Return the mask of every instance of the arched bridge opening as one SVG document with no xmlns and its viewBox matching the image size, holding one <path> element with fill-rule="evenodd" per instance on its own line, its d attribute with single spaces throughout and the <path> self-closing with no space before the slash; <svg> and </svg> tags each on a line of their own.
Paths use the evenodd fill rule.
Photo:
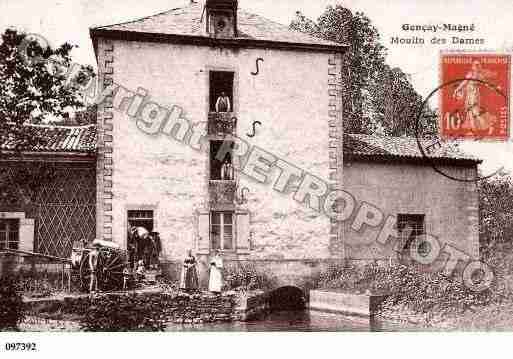
<svg viewBox="0 0 513 359">
<path fill-rule="evenodd" d="M 297 287 L 293 286 L 284 286 L 276 289 L 272 291 L 269 295 L 268 300 L 270 311 L 287 310 L 300 310 L 306 308 L 306 298 L 305 294 L 303 290 Z"/>
</svg>

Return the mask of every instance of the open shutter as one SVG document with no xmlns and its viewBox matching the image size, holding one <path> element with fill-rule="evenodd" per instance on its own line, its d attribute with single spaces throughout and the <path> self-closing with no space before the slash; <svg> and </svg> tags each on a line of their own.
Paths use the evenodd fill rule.
<svg viewBox="0 0 513 359">
<path fill-rule="evenodd" d="M 34 250 L 34 219 L 22 218 L 24 219 L 20 219 L 19 226 L 19 249 L 24 251 L 33 252 Z"/>
<path fill-rule="evenodd" d="M 209 212 L 198 212 L 198 224 L 197 228 L 198 234 L 196 239 L 197 241 L 197 249 L 198 253 L 203 254 L 208 254 L 210 247 L 210 216 Z"/>
<path fill-rule="evenodd" d="M 236 221 L 237 235 L 236 239 L 237 247 L 237 252 L 242 253 L 246 252 L 247 254 L 250 250 L 250 222 L 249 213 L 243 212 L 237 212 L 236 217 Z"/>
</svg>

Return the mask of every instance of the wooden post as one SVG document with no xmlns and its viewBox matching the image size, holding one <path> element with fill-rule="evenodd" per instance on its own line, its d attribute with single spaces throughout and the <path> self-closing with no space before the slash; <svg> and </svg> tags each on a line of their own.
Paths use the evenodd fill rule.
<svg viewBox="0 0 513 359">
<path fill-rule="evenodd" d="M 61 281 L 61 286 L 62 290 L 64 290 L 65 284 L 64 285 L 65 281 L 64 277 L 65 275 L 65 263 L 62 263 Z"/>
</svg>

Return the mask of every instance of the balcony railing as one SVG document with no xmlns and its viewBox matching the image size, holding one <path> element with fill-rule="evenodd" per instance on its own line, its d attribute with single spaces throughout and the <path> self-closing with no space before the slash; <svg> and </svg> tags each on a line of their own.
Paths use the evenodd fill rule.
<svg viewBox="0 0 513 359">
<path fill-rule="evenodd" d="M 208 116 L 208 135 L 218 136 L 235 135 L 237 123 L 237 119 L 235 117 L 233 112 L 222 113 L 210 112 Z"/>
<path fill-rule="evenodd" d="M 235 201 L 236 186 L 236 182 L 231 180 L 210 180 L 209 185 L 209 194 L 210 202 L 211 206 L 215 207 L 219 207 L 231 205 L 234 205 Z"/>
</svg>

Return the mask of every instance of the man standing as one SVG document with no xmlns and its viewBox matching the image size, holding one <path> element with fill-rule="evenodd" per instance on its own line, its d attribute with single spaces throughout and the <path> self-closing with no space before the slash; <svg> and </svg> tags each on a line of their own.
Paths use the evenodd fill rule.
<svg viewBox="0 0 513 359">
<path fill-rule="evenodd" d="M 91 274 L 89 288 L 89 292 L 92 294 L 98 292 L 98 260 L 100 248 L 100 244 L 95 241 L 93 241 L 91 249 L 89 253 L 89 261 L 88 263 Z"/>
</svg>

